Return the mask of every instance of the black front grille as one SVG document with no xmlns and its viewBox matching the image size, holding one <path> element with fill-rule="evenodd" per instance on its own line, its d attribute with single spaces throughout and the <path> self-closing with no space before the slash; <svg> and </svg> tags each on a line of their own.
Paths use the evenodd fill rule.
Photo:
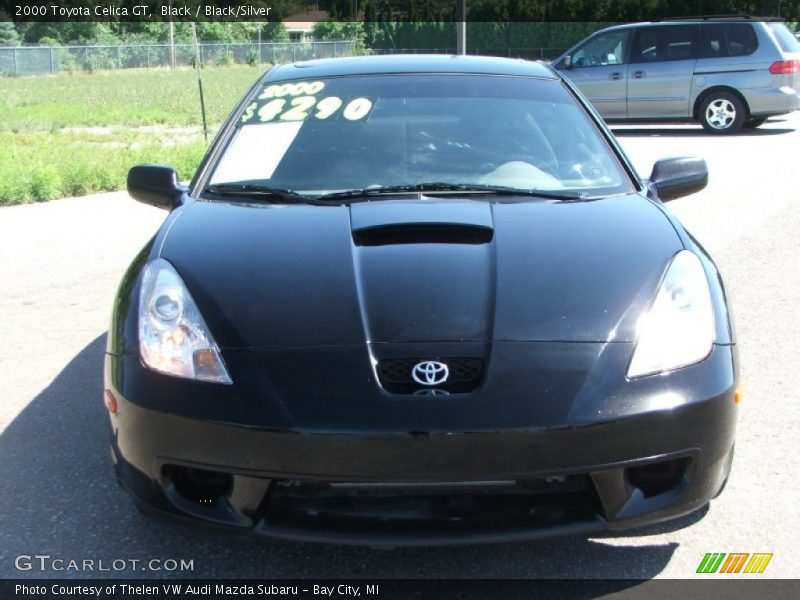
<svg viewBox="0 0 800 600">
<path fill-rule="evenodd" d="M 449 393 L 466 393 L 475 390 L 479 385 L 483 369 L 483 363 L 480 359 L 470 358 L 416 358 L 387 359 L 379 361 L 377 370 L 381 385 L 389 392 L 401 394 L 413 394 L 430 395 Z M 447 379 L 443 383 L 434 385 L 424 385 L 414 380 L 412 373 L 415 366 L 428 360 L 432 360 L 446 364 L 449 372 Z"/>
<path fill-rule="evenodd" d="M 526 531 L 530 532 L 599 523 L 599 502 L 588 475 L 571 475 L 556 478 L 515 481 L 402 483 L 329 483 L 275 480 L 273 484 L 262 526 L 267 533 L 274 527 L 282 531 L 312 529 L 323 534 L 334 535 L 341 531 L 351 538 L 407 538 L 417 535 L 455 537 L 461 535 Z"/>
</svg>

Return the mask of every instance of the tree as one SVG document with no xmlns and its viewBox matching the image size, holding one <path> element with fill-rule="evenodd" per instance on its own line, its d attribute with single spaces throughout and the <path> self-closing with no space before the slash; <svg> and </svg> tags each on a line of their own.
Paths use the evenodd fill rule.
<svg viewBox="0 0 800 600">
<path fill-rule="evenodd" d="M 13 23 L 9 21 L 7 16 L 4 12 L 0 11 L 0 45 L 13 46 L 19 45 L 20 41 L 20 37 Z"/>
<path fill-rule="evenodd" d="M 62 44 L 74 44 L 99 43 L 114 44 L 118 42 L 119 38 L 107 23 L 96 21 L 76 21 L 72 22 L 27 22 L 21 30 L 25 41 L 29 43 L 38 43 L 41 38 L 45 37 L 58 40 Z"/>
<path fill-rule="evenodd" d="M 366 0 L 364 8 L 364 42 L 365 46 L 371 48 L 378 47 L 383 37 L 383 33 L 380 27 L 376 5 L 376 0 Z"/>
<path fill-rule="evenodd" d="M 262 41 L 288 41 L 290 36 L 285 27 L 284 23 L 280 22 L 269 22 L 262 25 Z"/>
<path fill-rule="evenodd" d="M 316 22 L 313 29 L 313 34 L 314 38 L 323 40 L 342 39 L 352 39 L 362 37 L 364 32 L 363 23 L 357 22 L 337 22 L 330 20 L 325 20 Z"/>
</svg>

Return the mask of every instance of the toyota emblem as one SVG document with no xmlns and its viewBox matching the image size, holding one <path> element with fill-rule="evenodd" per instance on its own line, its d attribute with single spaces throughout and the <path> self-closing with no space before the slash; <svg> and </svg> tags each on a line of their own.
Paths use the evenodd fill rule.
<svg viewBox="0 0 800 600">
<path fill-rule="evenodd" d="M 424 361 L 415 365 L 412 370 L 412 378 L 419 384 L 430 386 L 437 385 L 445 382 L 449 375 L 449 370 L 446 364 L 436 361 Z"/>
</svg>

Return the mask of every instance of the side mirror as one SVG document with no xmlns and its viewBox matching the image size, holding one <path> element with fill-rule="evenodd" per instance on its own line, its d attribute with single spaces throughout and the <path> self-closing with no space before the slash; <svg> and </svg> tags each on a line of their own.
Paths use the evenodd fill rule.
<svg viewBox="0 0 800 600">
<path fill-rule="evenodd" d="M 187 189 L 179 185 L 177 172 L 171 167 L 159 165 L 136 165 L 129 170 L 127 178 L 127 190 L 130 196 L 140 202 L 161 208 L 171 210 L 180 204 L 181 197 Z"/>
<path fill-rule="evenodd" d="M 695 193 L 705 188 L 708 182 L 708 170 L 705 160 L 692 157 L 663 159 L 656 162 L 653 168 L 650 178 L 650 184 L 662 202 L 668 201 Z"/>
<path fill-rule="evenodd" d="M 568 70 L 572 68 L 572 60 L 571 55 L 567 54 L 560 62 L 560 64 L 558 68 L 566 70 Z"/>
</svg>

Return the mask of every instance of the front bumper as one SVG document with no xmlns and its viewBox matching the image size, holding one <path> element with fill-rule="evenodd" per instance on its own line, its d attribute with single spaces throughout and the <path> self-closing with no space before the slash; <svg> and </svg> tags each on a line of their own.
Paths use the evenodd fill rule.
<svg viewBox="0 0 800 600">
<path fill-rule="evenodd" d="M 155 410 L 125 396 L 123 357 L 107 357 L 107 386 L 117 396 L 118 412 L 111 416 L 113 452 L 120 481 L 141 505 L 172 515 L 226 526 L 233 530 L 300 540 L 379 545 L 466 543 L 535 538 L 549 535 L 638 526 L 677 517 L 702 507 L 720 491 L 730 471 L 737 409 L 733 399 L 736 380 L 735 346 L 717 346 L 705 362 L 668 376 L 633 405 L 628 397 L 623 415 L 590 421 L 583 412 L 580 422 L 559 425 L 482 430 L 385 432 L 281 429 L 189 417 Z M 680 405 L 664 405 L 666 387 L 684 391 Z M 691 396 L 687 383 L 701 381 Z"/>
</svg>

